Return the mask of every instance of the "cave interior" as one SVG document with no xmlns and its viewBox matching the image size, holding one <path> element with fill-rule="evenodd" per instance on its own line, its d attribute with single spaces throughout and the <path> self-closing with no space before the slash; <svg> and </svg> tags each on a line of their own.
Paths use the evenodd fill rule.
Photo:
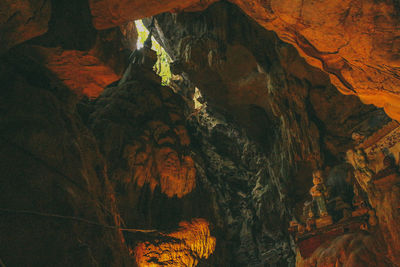
<svg viewBox="0 0 400 267">
<path fill-rule="evenodd" d="M 209 266 L 248 267 L 373 267 L 400 266 L 400 0 L 228 0 L 2 0 L 0 7 L 0 266 L 73 266 L 204 267 Z"/>
</svg>

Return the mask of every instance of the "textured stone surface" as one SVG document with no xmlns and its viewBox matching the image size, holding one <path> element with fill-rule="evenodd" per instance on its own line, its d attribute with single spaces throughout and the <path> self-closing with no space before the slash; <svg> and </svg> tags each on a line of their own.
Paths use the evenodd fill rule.
<svg viewBox="0 0 400 267">
<path fill-rule="evenodd" d="M 38 63 L 49 69 L 74 92 L 80 96 L 97 97 L 107 85 L 119 79 L 127 65 L 128 60 L 128 56 L 132 50 L 136 48 L 137 33 L 134 23 L 127 23 L 120 26 L 101 31 L 97 31 L 92 24 L 88 2 L 76 0 L 72 1 L 61 0 L 52 2 L 51 18 L 49 22 L 49 29 L 47 33 L 31 40 L 27 44 L 17 48 L 23 50 L 26 55 L 32 58 Z"/>
<path fill-rule="evenodd" d="M 0 229 L 10 246 L 1 253 L 5 265 L 107 265 L 122 266 L 130 264 L 123 239 L 131 249 L 140 248 L 139 261 L 145 266 L 153 255 L 160 261 L 169 260 L 204 266 L 294 266 L 294 248 L 287 232 L 288 221 L 300 218 L 302 205 L 309 196 L 312 169 L 323 168 L 330 184 L 341 183 L 347 178 L 348 166 L 344 166 L 345 151 L 352 147 L 351 133 L 356 130 L 367 136 L 390 120 L 381 111 L 370 105 L 363 105 L 355 96 L 343 96 L 330 84 L 330 80 L 345 94 L 353 89 L 363 98 L 378 87 L 388 95 L 397 83 L 396 43 L 397 17 L 390 1 L 358 2 L 294 1 L 234 1 L 259 24 L 242 13 L 237 6 L 224 2 L 212 5 L 205 12 L 165 14 L 156 17 L 157 38 L 172 56 L 176 73 L 173 87 L 179 94 L 159 85 L 159 78 L 147 71 L 138 72 L 123 83 L 110 85 L 97 100 L 83 99 L 78 106 L 79 114 L 90 130 L 86 129 L 75 112 L 76 99 L 70 91 L 96 97 L 106 85 L 119 77 L 126 65 L 126 53 L 135 47 L 136 35 L 131 19 L 141 13 L 146 15 L 175 8 L 193 11 L 205 8 L 211 1 L 177 3 L 173 1 L 128 2 L 90 1 L 96 27 L 103 28 L 121 24 L 120 28 L 97 30 L 92 25 L 88 1 L 53 1 L 48 33 L 15 48 L 1 58 L 0 73 L 5 90 L 1 91 L 0 123 L 7 141 L 1 140 L 2 159 L 1 166 L 7 178 L 1 187 L 2 203 L 15 212 L 8 211 Z M 397 218 L 399 214 L 398 186 L 387 192 L 365 186 L 371 206 L 377 210 L 378 224 L 369 235 L 362 233 L 342 236 L 317 250 L 311 259 L 297 262 L 306 266 L 365 265 L 365 262 L 390 266 L 389 260 L 398 263 L 399 235 Z M 155 235 L 124 232 L 124 238 L 113 228 L 121 223 L 129 228 L 154 229 Z M 94 226 L 67 219 L 48 216 L 42 212 L 79 217 L 102 224 Z M 196 111 L 192 102 L 195 85 L 200 91 L 205 105 Z M 383 157 L 379 152 L 369 166 L 375 171 L 381 170 Z M 179 226 L 182 221 L 190 222 L 194 218 L 202 218 L 201 231 L 193 230 L 198 221 Z M 36 207 L 42 215 L 15 211 Z M 294 45 L 286 44 L 266 28 L 275 31 L 280 38 Z M 390 150 L 398 161 L 398 147 Z M 200 243 L 189 241 L 193 236 L 200 237 Z M 310 67 L 302 57 L 321 70 Z M 35 159 L 19 146 L 33 152 Z M 27 229 L 25 217 L 32 216 Z M 374 100 L 379 105 L 381 91 Z M 210 255 L 214 241 L 216 237 L 215 251 Z"/>
<path fill-rule="evenodd" d="M 389 116 L 395 119 L 400 119 L 400 106 L 397 88 L 400 84 L 399 75 L 400 58 L 398 54 L 400 50 L 399 6 L 396 0 L 385 1 L 319 1 L 309 0 L 305 1 L 279 0 L 261 1 L 257 0 L 253 1 L 230 0 L 236 4 L 247 14 L 265 28 L 276 32 L 281 39 L 295 46 L 308 63 L 321 69 L 328 73 L 332 82 L 342 93 L 357 95 L 365 103 L 383 107 Z M 130 1 L 116 4 L 112 1 L 92 1 L 92 12 L 95 21 L 101 28 L 108 24 L 97 20 L 109 20 L 109 27 L 123 23 L 130 20 L 157 14 L 194 3 L 185 1 L 165 1 L 151 6 L 150 2 Z M 125 12 L 138 15 L 127 16 Z M 136 13 L 130 12 L 132 8 Z"/>
<path fill-rule="evenodd" d="M 317 249 L 310 258 L 304 260 L 299 257 L 296 266 L 301 267 L 308 267 L 319 266 L 323 267 L 334 266 L 350 266 L 359 267 L 363 266 L 368 267 L 380 267 L 393 266 L 387 258 L 382 253 L 384 248 L 380 247 L 379 246 L 374 237 L 365 232 L 358 232 L 360 233 L 346 234 L 324 244 Z"/>
<path fill-rule="evenodd" d="M 206 259 L 215 251 L 216 239 L 210 233 L 208 222 L 202 219 L 194 219 L 190 222 L 181 222 L 177 231 L 167 234 L 162 234 L 162 238 L 154 241 L 139 243 L 135 250 L 135 255 L 136 261 L 139 267 L 154 266 L 188 267 L 197 266 L 200 259 Z"/>
<path fill-rule="evenodd" d="M 311 170 L 319 166 L 330 167 L 343 161 L 346 150 L 352 146 L 351 133 L 357 131 L 371 133 L 389 120 L 382 111 L 362 104 L 357 98 L 343 95 L 330 85 L 327 76 L 318 70 L 308 66 L 292 47 L 278 40 L 274 34 L 265 30 L 251 21 L 232 5 L 221 3 L 212 6 L 203 12 L 195 14 L 162 15 L 156 16 L 156 23 L 159 34 L 158 38 L 179 65 L 180 72 L 198 87 L 212 110 L 205 113 L 200 112 L 195 128 L 199 137 L 204 157 L 207 176 L 215 195 L 219 213 L 224 214 L 220 221 L 229 239 L 236 236 L 237 240 L 232 246 L 233 254 L 232 266 L 255 266 L 259 264 L 277 264 L 290 265 L 291 257 L 285 237 L 287 224 L 282 222 L 299 213 L 311 185 Z M 187 95 L 191 92 L 181 92 Z"/>
<path fill-rule="evenodd" d="M 64 50 L 60 48 L 49 48 L 38 46 L 27 46 L 23 48 L 25 54 L 34 60 L 47 68 L 56 75 L 58 79 L 64 83 L 72 92 L 81 97 L 84 95 L 93 98 L 99 96 L 106 86 L 119 79 L 119 77 L 113 69 L 103 63 L 100 59 L 89 52 L 74 50 Z"/>
<path fill-rule="evenodd" d="M 371 205 L 375 210 L 379 225 L 379 229 L 385 242 L 388 255 L 395 263 L 399 264 L 400 260 L 400 225 L 398 220 L 400 203 L 400 188 L 399 184 L 400 180 L 400 176 L 398 170 L 400 147 L 398 141 L 400 138 L 400 129 L 396 121 L 389 123 L 377 131 L 370 135 L 364 135 L 368 138 L 360 145 L 365 153 L 366 157 L 366 168 L 370 169 L 374 175 L 373 179 L 368 179 L 360 168 L 359 164 L 355 160 L 355 150 L 349 150 L 347 154 L 348 159 L 354 168 L 355 177 L 357 181 L 368 196 L 369 201 Z M 392 157 L 394 164 L 394 168 L 391 173 L 394 180 L 389 180 L 384 176 L 378 174 L 383 172 L 385 168 L 383 159 L 387 156 Z M 375 185 L 374 180 L 382 182 Z"/>
<path fill-rule="evenodd" d="M 0 79 L 2 86 L 0 93 L 0 151 L 1 155 L 0 168 L 2 175 L 0 182 L 0 232 L 1 240 L 0 251 L 2 264 L 6 266 L 41 266 L 45 265 L 58 266 L 96 266 L 103 264 L 110 266 L 124 266 L 132 264 L 121 234 L 116 229 L 120 226 L 113 190 L 107 176 L 105 163 L 99 151 L 95 138 L 84 125 L 75 111 L 75 97 L 54 75 L 45 68 L 24 56 L 10 54 L 0 60 Z"/>
<path fill-rule="evenodd" d="M 47 0 L 35 0 L 31 1 L 27 0 L 5 0 L 0 2 L 0 34 L 1 38 L 0 45 L 0 55 L 13 46 L 20 43 L 45 33 L 48 29 L 48 24 L 51 14 L 51 1 Z"/>
<path fill-rule="evenodd" d="M 234 2 L 261 25 L 276 32 L 281 39 L 295 46 L 307 62 L 322 69 L 330 75 L 331 81 L 343 94 L 355 94 L 365 103 L 383 107 L 388 115 L 395 119 L 400 119 L 398 91 L 399 83 L 399 30 L 399 7 L 397 1 L 303 1 L 283 1 L 273 0 L 266 3 L 262 1 L 235 1 Z"/>
<path fill-rule="evenodd" d="M 201 1 L 195 0 L 183 1 L 179 0 L 167 1 L 149 0 L 151 1 L 129 0 L 120 1 L 108 0 L 89 0 L 94 26 L 98 29 L 106 29 L 112 27 L 114 27 L 129 21 L 140 19 L 164 12 L 173 11 L 177 12 L 183 9 L 190 9 L 191 11 L 203 9 L 216 0 L 209 0 Z"/>
<path fill-rule="evenodd" d="M 139 80 L 132 80 L 118 86 L 108 88 L 95 103 L 95 111 L 90 117 L 92 128 L 102 145 L 102 151 L 110 162 L 109 171 L 111 179 L 125 186 L 135 184 L 141 187 L 148 185 L 153 192 L 158 185 L 160 191 L 170 197 L 176 196 L 180 198 L 192 191 L 196 183 L 196 173 L 193 160 L 188 152 L 190 141 L 185 125 L 185 118 L 183 112 L 183 100 L 168 87 L 162 87 L 156 83 L 145 83 Z"/>
</svg>

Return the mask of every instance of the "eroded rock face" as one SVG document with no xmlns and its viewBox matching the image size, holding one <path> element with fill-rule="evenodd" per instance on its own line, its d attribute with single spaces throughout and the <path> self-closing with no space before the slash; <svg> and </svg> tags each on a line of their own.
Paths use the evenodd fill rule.
<svg viewBox="0 0 400 267">
<path fill-rule="evenodd" d="M 209 224 L 215 225 L 215 217 L 210 190 L 204 186 L 206 178 L 201 172 L 198 176 L 191 139 L 187 130 L 185 111 L 187 107 L 182 97 L 167 87 L 160 85 L 161 79 L 150 69 L 138 63 L 131 64 L 123 78 L 117 85 L 108 87 L 93 103 L 81 104 L 81 112 L 95 134 L 108 163 L 108 171 L 112 183 L 116 191 L 116 198 L 122 221 L 130 228 L 155 229 L 154 233 L 142 236 L 126 234 L 125 239 L 130 248 L 134 252 L 138 266 L 196 266 L 199 262 L 207 260 L 216 248 L 216 239 L 210 233 Z M 210 262 L 225 262 L 224 248 L 219 248 L 218 256 Z"/>
<path fill-rule="evenodd" d="M 385 241 L 386 249 L 390 258 L 397 264 L 400 262 L 400 256 L 399 252 L 400 246 L 400 233 L 399 222 L 397 219 L 400 214 L 400 199 L 399 195 L 400 191 L 400 177 L 398 168 L 400 147 L 398 142 L 400 134 L 400 130 L 397 122 L 392 121 L 381 128 L 372 134 L 364 136 L 362 142 L 353 149 L 348 151 L 347 155 L 349 162 L 353 165 L 355 176 L 361 188 L 365 191 L 372 206 L 375 210 L 379 225 L 379 229 Z"/>
<path fill-rule="evenodd" d="M 120 26 L 101 31 L 97 31 L 92 24 L 88 2 L 75 0 L 73 1 L 53 1 L 50 6 L 50 1 L 34 1 L 30 3 L 17 2 L 12 4 L 5 2 L 4 15 L 14 12 L 12 17 L 5 21 L 1 29 L 2 33 L 2 46 L 6 45 L 7 49 L 26 40 L 37 37 L 15 48 L 39 64 L 49 69 L 72 91 L 81 97 L 86 96 L 92 98 L 97 97 L 107 85 L 119 79 L 127 65 L 129 53 L 136 48 L 137 33 L 134 23 L 127 23 Z M 15 29 L 21 22 L 16 21 L 22 17 L 30 14 L 31 16 L 24 25 L 27 29 Z M 46 26 L 44 30 L 29 29 L 40 22 Z M 29 6 L 31 14 L 26 10 Z M 13 39 L 19 38 L 18 42 Z M 40 9 L 36 6 L 40 4 Z M 21 35 L 20 37 L 13 35 Z"/>
<path fill-rule="evenodd" d="M 342 93 L 356 95 L 365 103 L 383 107 L 389 116 L 395 119 L 400 119 L 399 99 L 398 94 L 400 57 L 398 56 L 400 47 L 399 8 L 396 1 L 341 1 L 282 1 L 278 0 L 266 1 L 252 1 L 230 0 L 236 4 L 247 14 L 265 28 L 276 32 L 281 39 L 295 46 L 308 63 L 319 68 L 328 73 L 332 82 Z M 167 1 L 152 5 L 148 2 L 132 1 L 117 4 L 106 1 L 92 1 L 92 11 L 99 27 L 106 27 L 107 23 L 101 23 L 96 20 L 109 20 L 108 27 L 139 18 L 136 14 L 140 14 L 144 17 L 183 7 L 184 3 L 188 6 L 196 2 L 178 1 Z M 130 15 L 125 15 L 127 10 L 135 9 Z"/>
<path fill-rule="evenodd" d="M 133 1 L 127 0 L 122 1 L 106 0 L 89 0 L 94 26 L 98 29 L 105 29 L 117 26 L 130 21 L 152 16 L 156 14 L 171 11 L 178 11 L 186 8 L 192 10 L 202 10 L 216 0 L 197 1 L 199 0 L 182 1 L 178 0 L 170 1 L 162 1 L 152 0 L 143 2 L 137 0 Z"/>
<path fill-rule="evenodd" d="M 117 182 L 125 187 L 132 184 L 142 187 L 147 184 L 153 193 L 157 185 L 163 193 L 170 197 L 176 196 L 180 198 L 193 190 L 196 184 L 196 173 L 193 160 L 189 153 L 190 140 L 185 125 L 185 117 L 183 113 L 183 100 L 168 87 L 162 87 L 154 83 L 145 83 L 137 80 L 124 83 L 120 86 L 108 88 L 95 103 L 95 112 L 90 116 L 92 127 L 102 146 L 102 150 L 110 163 L 109 172 L 113 181 Z"/>
<path fill-rule="evenodd" d="M 113 69 L 103 63 L 99 58 L 95 56 L 93 52 L 89 52 L 74 50 L 64 50 L 60 48 L 48 48 L 40 46 L 27 46 L 23 48 L 24 54 L 47 68 L 56 75 L 58 79 L 64 83 L 67 87 L 79 97 L 85 96 L 92 98 L 99 96 L 106 86 L 119 79 L 119 77 Z"/>
<path fill-rule="evenodd" d="M 205 156 L 207 175 L 212 186 L 219 212 L 229 219 L 220 221 L 228 237 L 235 236 L 239 243 L 233 246 L 234 256 L 233 265 L 282 264 L 290 265 L 291 257 L 285 237 L 286 229 L 281 228 L 283 222 L 292 216 L 298 217 L 298 208 L 307 197 L 311 182 L 311 171 L 319 166 L 328 168 L 344 161 L 345 150 L 352 146 L 351 133 L 355 131 L 372 132 L 390 120 L 382 111 L 370 106 L 363 105 L 357 98 L 342 95 L 329 85 L 329 79 L 321 72 L 308 66 L 295 51 L 293 47 L 279 41 L 273 33 L 268 32 L 249 20 L 234 6 L 226 3 L 219 3 L 213 5 L 203 12 L 195 14 L 162 15 L 156 16 L 156 24 L 159 34 L 158 38 L 175 60 L 174 67 L 198 87 L 210 106 L 213 119 L 208 120 L 206 116 L 200 115 L 195 125 Z M 238 133 L 227 118 L 221 120 L 214 109 L 226 111 L 225 115 L 235 122 L 245 132 L 245 137 Z M 257 163 L 250 160 L 247 152 Z"/>
<path fill-rule="evenodd" d="M 69 92 L 96 97 L 107 84 L 117 80 L 125 66 L 124 48 L 133 49 L 136 35 L 131 22 L 116 28 L 97 31 L 91 23 L 88 2 L 77 1 L 53 1 L 52 16 L 47 34 L 11 50 L 0 67 L 1 82 L 8 90 L 3 90 L 0 126 L 5 134 L 0 144 L 6 159 L 0 166 L 6 171 L 1 203 L 10 208 L 3 223 L 9 248 L 5 248 L 5 264 L 20 265 L 49 263 L 53 265 L 100 265 L 122 266 L 131 264 L 123 240 L 138 253 L 137 262 L 143 265 L 169 263 L 190 266 L 197 263 L 214 266 L 294 266 L 294 250 L 287 232 L 288 222 L 299 214 L 298 209 L 307 198 L 313 168 L 324 168 L 328 174 L 330 167 L 343 163 L 345 151 L 352 146 L 350 137 L 353 131 L 372 132 L 389 120 L 380 110 L 360 103 L 357 98 L 338 94 L 329 79 L 344 93 L 359 94 L 367 103 L 378 85 L 389 96 L 397 84 L 396 31 L 397 20 L 391 2 L 291 2 L 234 1 L 263 27 L 250 20 L 234 4 L 219 3 L 200 13 L 164 14 L 156 17 L 157 37 L 174 59 L 182 83 L 173 87 L 191 100 L 194 85 L 198 87 L 206 100 L 205 107 L 185 113 L 185 98 L 158 84 L 161 80 L 149 71 L 138 72 L 126 81 L 109 86 L 98 99 L 79 103 L 80 114 L 93 133 L 86 129 L 75 112 L 76 98 Z M 363 264 L 367 262 L 386 264 L 386 260 L 372 242 L 386 242 L 388 254 L 394 263 L 398 259 L 399 237 L 396 219 L 399 214 L 398 186 L 388 194 L 365 187 L 380 223 L 374 236 L 363 234 L 345 235 L 321 247 L 304 265 Z M 118 2 L 90 1 L 96 28 L 104 28 L 121 23 L 136 16 L 175 8 L 193 11 L 205 8 L 212 2 L 149 1 L 145 5 L 140 1 Z M 154 229 L 165 238 L 154 242 L 154 236 L 125 233 L 124 239 L 117 231 L 121 218 L 128 228 Z M 78 217 L 99 223 L 100 230 L 76 221 L 49 222 L 49 213 Z M 309 66 L 296 52 L 295 48 L 312 64 L 322 69 L 325 73 Z M 371 167 L 377 172 L 382 165 L 379 156 Z M 281 42 L 276 35 L 264 28 L 275 30 L 280 38 L 294 45 Z M 357 43 L 355 37 L 363 32 L 367 36 Z M 35 214 L 20 210 L 39 207 Z M 26 226 L 25 215 L 36 217 Z M 375 105 L 381 105 L 382 98 L 375 97 Z M 204 217 L 191 223 L 178 223 Z M 377 46 L 382 47 L 381 53 L 375 53 Z M 324 8 L 325 12 L 317 11 L 316 7 Z M 36 230 L 46 229 L 45 234 Z"/>
<path fill-rule="evenodd" d="M 120 223 L 112 188 L 107 176 L 105 163 L 100 153 L 94 136 L 84 125 L 75 110 L 76 98 L 54 75 L 45 68 L 26 57 L 14 53 L 0 59 L 0 79 L 2 86 L 0 93 L 1 108 L 0 113 L 0 148 L 1 154 L 0 167 L 2 175 L 0 182 L 0 234 L 2 242 L 0 249 L 2 265 L 11 266 L 51 265 L 56 266 L 96 266 L 101 263 L 110 266 L 128 266 L 132 263 L 122 237 L 118 230 Z"/>
<path fill-rule="evenodd" d="M 36 0 L 32 1 L 26 0 L 5 0 L 0 3 L 0 34 L 1 38 L 0 47 L 0 54 L 4 53 L 10 48 L 17 44 L 21 43 L 34 37 L 44 34 L 48 29 L 48 24 L 51 14 L 51 1 L 45 0 Z"/>
<path fill-rule="evenodd" d="M 384 256 L 383 252 L 384 248 L 379 246 L 379 244 L 374 236 L 372 236 L 365 232 L 359 232 L 361 233 L 346 234 L 339 237 L 330 242 L 328 242 L 321 246 L 314 252 L 312 256 L 305 260 L 299 257 L 296 266 L 301 267 L 306 267 L 319 266 L 323 267 L 334 266 L 352 266 L 356 267 L 360 266 L 371 266 L 382 267 L 393 266 L 390 261 Z"/>
<path fill-rule="evenodd" d="M 322 69 L 329 74 L 332 83 L 344 94 L 355 94 L 365 103 L 383 107 L 388 115 L 395 119 L 400 119 L 398 94 L 399 80 L 399 26 L 399 8 L 396 1 L 364 1 L 360 2 L 354 1 L 318 1 L 271 1 L 264 5 L 261 1 L 233 1 L 261 25 L 276 32 L 281 39 L 295 46 L 307 62 Z"/>
<path fill-rule="evenodd" d="M 139 267 L 156 266 L 161 266 L 192 267 L 197 266 L 200 259 L 206 259 L 214 252 L 216 244 L 216 238 L 210 235 L 209 225 L 208 222 L 203 219 L 194 219 L 190 222 L 181 222 L 177 231 L 167 234 L 162 234 L 162 238 L 158 239 L 154 241 L 139 243 L 135 249 L 135 253 L 136 261 Z"/>
</svg>

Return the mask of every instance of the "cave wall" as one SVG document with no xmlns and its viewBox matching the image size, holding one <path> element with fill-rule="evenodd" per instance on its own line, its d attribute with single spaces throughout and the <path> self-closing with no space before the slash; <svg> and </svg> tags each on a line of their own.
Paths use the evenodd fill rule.
<svg viewBox="0 0 400 267">
<path fill-rule="evenodd" d="M 346 151 L 353 147 L 352 132 L 361 132 L 368 136 L 390 121 L 381 110 L 362 104 L 357 98 L 341 95 L 329 82 L 327 75 L 307 65 L 293 47 L 280 41 L 275 34 L 267 31 L 246 17 L 235 6 L 225 3 L 218 3 L 209 7 L 206 11 L 197 13 L 165 14 L 156 16 L 157 37 L 174 59 L 171 69 L 182 76 L 177 80 L 188 79 L 199 88 L 210 109 L 229 118 L 233 124 L 240 127 L 246 136 L 264 153 L 266 162 L 255 169 L 264 171 L 246 179 L 247 185 L 229 187 L 229 192 L 248 189 L 243 195 L 252 197 L 252 201 L 245 198 L 241 204 L 240 219 L 234 220 L 225 227 L 229 233 L 238 233 L 236 223 L 253 231 L 240 230 L 240 243 L 253 248 L 258 254 L 242 254 L 239 246 L 234 262 L 242 264 L 283 264 L 271 248 L 282 248 L 274 251 L 285 256 L 283 245 L 277 245 L 279 233 L 287 234 L 281 223 L 293 216 L 299 218 L 302 205 L 309 197 L 308 190 L 311 186 L 311 169 L 322 168 L 329 183 L 343 184 L 347 178 Z M 383 241 L 381 233 L 364 234 L 338 239 L 337 247 L 321 249 L 307 264 L 321 266 L 338 263 L 374 266 L 375 261 L 385 266 L 391 266 L 391 260 L 378 252 L 388 250 L 388 239 Z M 209 129 L 200 139 L 204 141 L 204 136 L 210 136 L 202 146 L 206 160 L 217 156 L 207 148 L 215 146 L 219 159 L 229 166 L 243 165 L 246 160 L 246 148 L 232 149 L 230 144 L 238 139 L 237 133 L 231 134 L 232 129 L 219 121 L 205 123 L 200 121 L 197 127 Z M 355 254 L 339 257 L 352 237 L 359 247 L 352 247 Z M 215 165 L 212 159 L 208 165 L 209 176 L 226 177 L 218 172 L 221 163 Z M 371 247 L 371 240 L 379 240 L 381 247 Z M 240 171 L 235 171 L 233 176 L 242 181 Z M 318 259 L 326 253 L 333 253 L 330 258 Z M 282 212 L 274 219 L 274 207 Z M 228 214 L 236 210 L 234 206 L 225 209 Z M 278 236 L 272 237 L 269 232 L 271 227 Z M 219 196 L 219 203 L 231 198 Z M 275 245 L 269 246 L 268 237 L 275 241 Z M 252 171 L 251 165 L 239 166 Z M 224 187 L 220 195 L 228 195 Z M 345 171 L 337 175 L 337 168 Z M 265 164 L 270 168 L 264 169 Z"/>
<path fill-rule="evenodd" d="M 366 1 L 296 1 L 288 0 L 252 1 L 230 0 L 237 5 L 250 17 L 265 28 L 276 32 L 280 39 L 293 45 L 307 62 L 328 74 L 331 81 L 341 93 L 348 95 L 357 95 L 365 104 L 373 104 L 384 109 L 391 118 L 398 120 L 399 116 L 398 92 L 399 80 L 399 4 L 397 0 L 379 1 L 370 0 Z M 115 26 L 127 21 L 161 13 L 167 11 L 175 12 L 205 9 L 212 1 L 164 1 L 152 5 L 142 4 L 138 1 L 117 2 L 112 0 L 90 0 L 94 23 L 98 28 L 106 28 Z"/>
<path fill-rule="evenodd" d="M 363 102 L 383 106 L 391 117 L 396 118 L 396 98 L 386 99 L 397 83 L 396 32 L 397 19 L 393 2 L 353 3 L 324 5 L 323 19 L 311 6 L 315 1 L 300 4 L 237 2 L 241 9 L 225 1 L 211 5 L 213 1 L 161 2 L 123 1 L 116 5 L 111 1 L 20 1 L 13 3 L 7 1 L 0 4 L 2 10 L 8 10 L 2 18 L 0 31 L 5 37 L 1 44 L 1 166 L 5 177 L 1 181 L 1 236 L 9 246 L 1 246 L 0 260 L 7 265 L 93 265 L 130 266 L 152 264 L 176 266 L 330 266 L 370 266 L 399 264 L 396 249 L 398 242 L 395 219 L 383 208 L 377 214 L 385 227 L 377 231 L 345 235 L 321 247 L 307 261 L 300 258 L 287 231 L 289 220 L 300 219 L 303 202 L 309 198 L 312 169 L 322 168 L 329 181 L 345 179 L 334 171 L 345 162 L 345 152 L 352 147 L 351 133 L 355 131 L 369 135 L 390 121 L 382 110 L 361 103 L 357 97 L 341 95 L 337 90 L 347 94 L 354 89 Z M 155 16 L 156 37 L 174 60 L 172 68 L 176 75 L 171 88 L 159 86 L 160 80 L 151 70 L 139 69 L 129 81 L 117 83 L 127 66 L 127 55 L 135 48 L 136 31 L 131 19 L 171 10 L 175 12 Z M 398 213 L 395 190 L 392 195 L 375 195 L 372 189 L 369 203 L 377 209 L 389 206 Z M 192 102 L 195 86 L 201 91 L 204 105 L 196 110 Z M 367 24 L 369 32 L 360 44 L 354 42 Z M 348 35 L 334 34 L 341 29 L 342 24 Z M 382 229 L 388 229 L 395 234 L 387 235 Z M 343 14 L 338 23 L 336 14 Z M 348 27 L 350 18 L 355 26 Z M 121 231 L 122 228 L 141 230 Z"/>
<path fill-rule="evenodd" d="M 1 59 L 0 76 L 2 87 L 0 95 L 1 107 L 0 125 L 1 173 L 0 190 L 1 194 L 0 221 L 0 232 L 1 240 L 0 251 L 2 264 L 10 266 L 96 266 L 103 264 L 110 266 L 126 266 L 132 264 L 127 248 L 119 231 L 120 221 L 114 197 L 114 192 L 107 175 L 105 162 L 99 150 L 94 136 L 83 123 L 76 111 L 77 97 L 59 79 L 43 66 L 33 61 L 23 54 L 11 52 Z"/>
</svg>

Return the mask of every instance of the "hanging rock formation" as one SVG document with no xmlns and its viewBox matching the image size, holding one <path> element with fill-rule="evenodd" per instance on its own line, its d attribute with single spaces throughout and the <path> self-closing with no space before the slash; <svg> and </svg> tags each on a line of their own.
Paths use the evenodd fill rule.
<svg viewBox="0 0 400 267">
<path fill-rule="evenodd" d="M 397 88 L 399 84 L 399 10 L 397 1 L 240 1 L 115 1 L 111 0 L 69 1 L 7 1 L 0 3 L 0 151 L 0 204 L 0 266 L 271 266 L 396 266 L 400 265 L 399 185 L 399 123 L 391 120 L 380 107 L 392 118 L 398 119 Z M 160 85 L 161 79 L 150 69 L 156 58 L 155 52 L 138 50 L 133 55 L 145 53 L 152 60 L 129 62 L 128 56 L 136 47 L 137 33 L 132 19 L 154 15 L 154 36 L 173 59 L 171 66 L 173 75 L 170 87 Z M 318 227 L 314 213 L 320 216 L 320 207 L 310 192 L 313 182 L 312 172 L 320 169 L 329 194 L 319 199 L 329 210 L 331 225 Z M 143 21 L 149 27 L 150 19 Z"/>
<path fill-rule="evenodd" d="M 136 261 L 139 266 L 165 266 L 188 267 L 192 267 L 197 266 L 199 260 L 203 258 L 206 259 L 214 252 L 216 241 L 215 237 L 210 236 L 210 232 L 206 221 L 201 219 L 195 219 L 190 222 L 183 222 L 179 223 L 180 229 L 177 231 L 169 234 L 165 234 L 165 240 L 152 243 L 148 242 L 140 243 L 135 249 L 135 253 Z"/>
<path fill-rule="evenodd" d="M 364 103 L 383 107 L 389 116 L 396 120 L 400 120 L 399 93 L 398 88 L 400 84 L 399 75 L 400 29 L 399 25 L 400 21 L 398 2 L 394 0 L 384 1 L 356 1 L 352 0 L 344 1 L 297 1 L 287 0 L 253 1 L 231 0 L 247 14 L 262 26 L 277 33 L 282 40 L 293 45 L 306 60 L 310 64 L 321 69 L 328 74 L 332 83 L 344 94 L 358 95 Z M 119 25 L 127 21 L 157 14 L 161 12 L 179 10 L 195 3 L 184 1 L 166 1 L 153 5 L 141 4 L 136 0 L 134 4 L 130 1 L 116 3 L 111 0 L 91 0 L 91 6 L 95 26 L 102 29 Z M 131 7 L 135 7 L 135 12 L 126 13 Z M 206 1 L 201 7 L 205 9 L 210 2 Z M 163 5 L 163 9 L 158 8 Z"/>
<path fill-rule="evenodd" d="M 185 126 L 184 103 L 183 99 L 169 88 L 161 86 L 156 82 L 135 80 L 125 82 L 117 87 L 109 87 L 95 102 L 95 111 L 90 117 L 92 128 L 99 140 L 104 154 L 110 163 L 109 170 L 112 180 L 119 183 L 125 187 L 132 184 L 142 187 L 147 184 L 153 193 L 158 186 L 161 191 L 169 197 L 176 196 L 180 198 L 192 191 L 196 184 L 196 172 L 193 160 L 190 154 L 190 140 Z M 147 71 L 143 68 L 139 73 L 143 75 Z"/>
</svg>

